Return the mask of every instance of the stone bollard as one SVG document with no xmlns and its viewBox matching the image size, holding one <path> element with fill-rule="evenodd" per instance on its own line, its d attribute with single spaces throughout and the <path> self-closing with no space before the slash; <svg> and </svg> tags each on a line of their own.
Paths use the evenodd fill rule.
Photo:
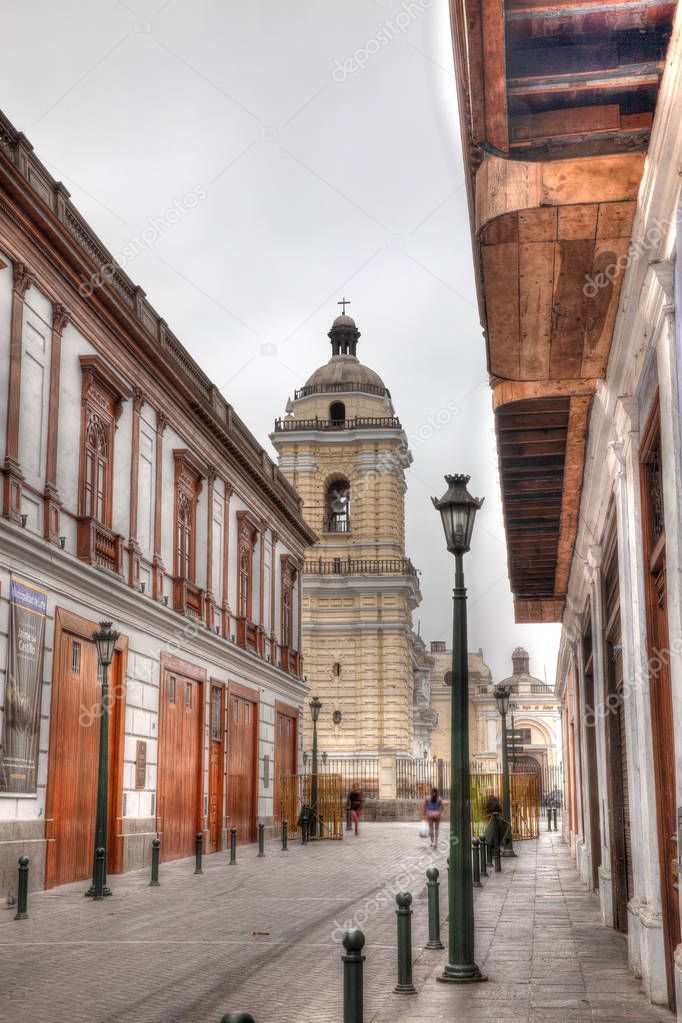
<svg viewBox="0 0 682 1023">
<path fill-rule="evenodd" d="M 203 874 L 202 863 L 203 841 L 203 833 L 199 830 L 196 834 L 195 849 L 195 867 L 194 874 L 199 875 Z"/>
<path fill-rule="evenodd" d="M 159 864 L 160 846 L 161 842 L 158 838 L 154 838 L 151 843 L 152 849 L 152 854 L 151 875 L 150 886 L 160 886 L 159 877 Z"/>
<path fill-rule="evenodd" d="M 553 831 L 556 832 L 557 830 L 557 816 L 558 812 L 556 807 L 555 806 L 552 810 L 553 824 Z"/>
<path fill-rule="evenodd" d="M 396 894 L 396 902 L 398 907 L 396 911 L 397 921 L 397 942 L 398 982 L 393 991 L 399 993 L 416 993 L 412 980 L 412 942 L 411 938 L 412 896 L 408 891 Z"/>
<path fill-rule="evenodd" d="M 265 825 L 262 823 L 258 823 L 258 857 L 263 858 L 265 855 Z"/>
<path fill-rule="evenodd" d="M 480 854 L 480 872 L 481 878 L 487 878 L 488 874 L 487 869 L 487 842 L 484 835 L 479 838 L 480 846 L 479 850 Z"/>
<path fill-rule="evenodd" d="M 346 831 L 352 831 L 352 825 L 351 808 L 349 803 L 346 808 Z"/>
<path fill-rule="evenodd" d="M 345 952 L 342 956 L 343 968 L 343 1023 L 363 1023 L 364 1018 L 363 1001 L 363 976 L 365 957 L 361 954 L 365 943 L 365 938 L 361 930 L 357 929 L 344 932 L 343 941 Z"/>
<path fill-rule="evenodd" d="M 105 861 L 105 849 L 99 846 L 95 851 L 95 867 L 94 900 L 98 901 L 104 899 L 104 883 Z"/>
<path fill-rule="evenodd" d="M 282 820 L 282 851 L 288 851 L 288 824 L 287 820 Z"/>
<path fill-rule="evenodd" d="M 474 888 L 481 888 L 480 869 L 480 842 L 478 838 L 474 838 L 472 843 L 473 878 L 472 883 Z"/>
<path fill-rule="evenodd" d="M 17 909 L 14 920 L 24 920 L 28 918 L 27 906 L 29 875 L 29 866 L 30 862 L 29 857 L 22 855 L 18 861 L 18 886 Z"/>
<path fill-rule="evenodd" d="M 301 844 L 304 845 L 308 843 L 308 822 L 306 817 L 301 822 Z"/>
<path fill-rule="evenodd" d="M 230 856 L 229 865 L 236 865 L 237 859 L 236 860 L 237 846 L 237 829 L 234 825 L 230 830 Z"/>
<path fill-rule="evenodd" d="M 444 946 L 440 938 L 440 919 L 439 896 L 439 872 L 437 868 L 431 867 L 426 870 L 427 884 L 428 924 L 429 937 L 426 945 L 426 949 L 442 950 Z"/>
</svg>

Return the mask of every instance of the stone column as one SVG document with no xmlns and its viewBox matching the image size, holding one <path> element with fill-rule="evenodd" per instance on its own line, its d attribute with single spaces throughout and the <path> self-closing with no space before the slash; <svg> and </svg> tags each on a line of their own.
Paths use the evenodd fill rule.
<svg viewBox="0 0 682 1023">
<path fill-rule="evenodd" d="M 215 482 L 218 470 L 210 464 L 207 468 L 207 533 L 206 590 L 205 603 L 206 625 L 209 630 L 214 631 L 215 615 L 215 596 L 213 590 L 213 542 L 214 504 Z"/>
<path fill-rule="evenodd" d="M 396 764 L 397 760 L 396 751 L 391 749 L 381 749 L 378 754 L 379 796 L 380 800 L 395 800 L 397 797 L 397 771 Z"/>
<path fill-rule="evenodd" d="M 140 576 L 140 562 L 141 552 L 137 537 L 138 525 L 139 458 L 140 438 L 140 419 L 142 406 L 144 402 L 143 392 L 136 386 L 133 390 L 133 411 L 132 422 L 129 509 L 129 538 L 127 547 L 128 551 L 129 585 L 139 588 Z"/>
<path fill-rule="evenodd" d="M 13 262 L 13 275 L 10 329 L 10 355 L 7 406 L 6 440 L 3 489 L 3 516 L 18 523 L 21 517 L 21 496 L 24 479 L 19 460 L 19 436 L 21 389 L 23 317 L 25 296 L 34 279 L 23 262 Z"/>
<path fill-rule="evenodd" d="M 163 596 L 163 579 L 165 571 L 161 555 L 162 533 L 163 467 L 163 434 L 168 422 L 166 415 L 162 411 L 157 411 L 155 466 L 154 526 L 153 581 L 153 595 L 156 600 L 161 600 Z"/>
<path fill-rule="evenodd" d="M 60 512 L 61 502 L 57 486 L 58 452 L 59 408 L 62 334 L 69 321 L 69 315 L 62 305 L 54 304 L 51 342 L 49 394 L 44 503 L 44 536 L 49 542 L 58 543 L 60 531 Z"/>
<path fill-rule="evenodd" d="M 230 530 L 230 501 L 233 490 L 229 483 L 224 481 L 224 531 L 222 577 L 222 634 L 224 638 L 230 638 L 229 576 Z"/>
</svg>

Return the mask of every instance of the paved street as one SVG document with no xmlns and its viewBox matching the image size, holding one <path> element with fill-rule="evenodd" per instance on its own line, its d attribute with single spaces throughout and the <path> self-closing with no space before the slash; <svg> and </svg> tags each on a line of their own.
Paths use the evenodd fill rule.
<svg viewBox="0 0 682 1023">
<path fill-rule="evenodd" d="M 599 926 L 596 902 L 577 880 L 572 860 L 556 835 L 543 835 L 539 843 L 525 843 L 517 861 L 504 861 L 503 875 L 492 876 L 476 896 L 479 962 L 491 979 L 485 984 L 456 989 L 434 981 L 445 954 L 421 951 L 426 937 L 424 869 L 432 859 L 442 869 L 443 853 L 431 854 L 413 824 L 366 825 L 361 838 L 280 851 L 278 845 L 268 846 L 266 859 L 257 859 L 254 846 L 241 850 L 236 867 L 228 867 L 225 853 L 204 858 L 205 876 L 193 877 L 193 860 L 161 865 L 162 888 L 150 889 L 146 872 L 112 878 L 115 896 L 99 905 L 83 898 L 83 883 L 31 896 L 28 922 L 15 922 L 9 910 L 0 915 L 0 1019 L 5 1023 L 217 1023 L 225 1010 L 249 1010 L 259 1023 L 341 1023 L 340 929 L 353 919 L 367 934 L 366 1022 L 389 1023 L 441 1019 L 475 1021 L 496 1018 L 522 1023 L 636 1020 L 642 1023 L 673 1020 L 669 1013 L 649 1007 L 625 969 L 625 941 Z M 394 891 L 407 887 L 415 897 L 414 931 L 416 996 L 395 996 Z"/>
</svg>

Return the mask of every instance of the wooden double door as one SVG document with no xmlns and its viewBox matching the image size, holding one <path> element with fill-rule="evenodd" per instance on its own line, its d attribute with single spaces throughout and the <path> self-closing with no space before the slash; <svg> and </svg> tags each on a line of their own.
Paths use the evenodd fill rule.
<svg viewBox="0 0 682 1023">
<path fill-rule="evenodd" d="M 274 815 L 275 827 L 278 834 L 281 830 L 282 812 L 282 777 L 289 775 L 296 775 L 297 768 L 298 711 L 293 707 L 277 702 L 275 712 L 275 758 Z M 291 827 L 296 822 L 289 822 Z"/>
<path fill-rule="evenodd" d="M 46 805 L 46 888 L 85 879 L 92 875 L 102 704 L 102 688 L 96 648 L 91 637 L 97 625 L 57 608 L 56 618 Z M 109 698 L 109 781 L 107 859 L 107 872 L 114 873 L 121 869 L 120 819 L 122 811 L 123 732 L 125 715 L 125 656 L 128 640 L 120 636 L 108 674 Z"/>
<path fill-rule="evenodd" d="M 158 827 L 161 835 L 161 859 L 168 860 L 191 856 L 195 850 L 196 833 L 203 828 L 202 802 L 203 776 L 203 715 L 204 681 L 202 675 L 191 672 L 191 666 L 166 664 L 163 668 L 160 691 L 160 711 L 157 798 Z"/>
<path fill-rule="evenodd" d="M 212 682 L 210 692 L 209 772 L 208 813 L 208 831 L 209 851 L 214 852 L 222 848 L 222 833 L 224 817 L 223 810 L 224 799 L 225 751 L 225 688 Z"/>
<path fill-rule="evenodd" d="M 228 714 L 228 796 L 227 803 L 228 827 L 237 827 L 237 839 L 239 843 L 253 842 L 256 838 L 258 791 L 258 693 L 242 686 L 230 684 Z"/>
<path fill-rule="evenodd" d="M 681 940 L 677 863 L 678 857 L 677 813 L 675 788 L 676 764 L 668 621 L 665 523 L 663 499 L 663 465 L 661 444 L 659 403 L 657 399 L 644 434 L 641 452 L 641 483 L 645 573 L 646 571 L 649 678 L 657 817 L 663 929 L 665 948 L 669 1004 L 675 1009 L 675 950 Z"/>
</svg>

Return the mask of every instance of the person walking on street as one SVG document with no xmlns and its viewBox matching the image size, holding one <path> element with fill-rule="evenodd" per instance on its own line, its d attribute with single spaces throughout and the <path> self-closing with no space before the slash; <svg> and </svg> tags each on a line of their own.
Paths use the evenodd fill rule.
<svg viewBox="0 0 682 1023">
<path fill-rule="evenodd" d="M 363 799 L 361 791 L 353 785 L 348 795 L 348 805 L 350 806 L 351 816 L 354 826 L 355 837 L 359 837 L 359 823 L 362 811 Z"/>
<path fill-rule="evenodd" d="M 438 845 L 438 834 L 443 805 L 437 788 L 432 788 L 430 796 L 425 799 L 424 808 L 424 817 L 428 823 L 430 839 L 432 848 L 437 849 Z"/>
</svg>

